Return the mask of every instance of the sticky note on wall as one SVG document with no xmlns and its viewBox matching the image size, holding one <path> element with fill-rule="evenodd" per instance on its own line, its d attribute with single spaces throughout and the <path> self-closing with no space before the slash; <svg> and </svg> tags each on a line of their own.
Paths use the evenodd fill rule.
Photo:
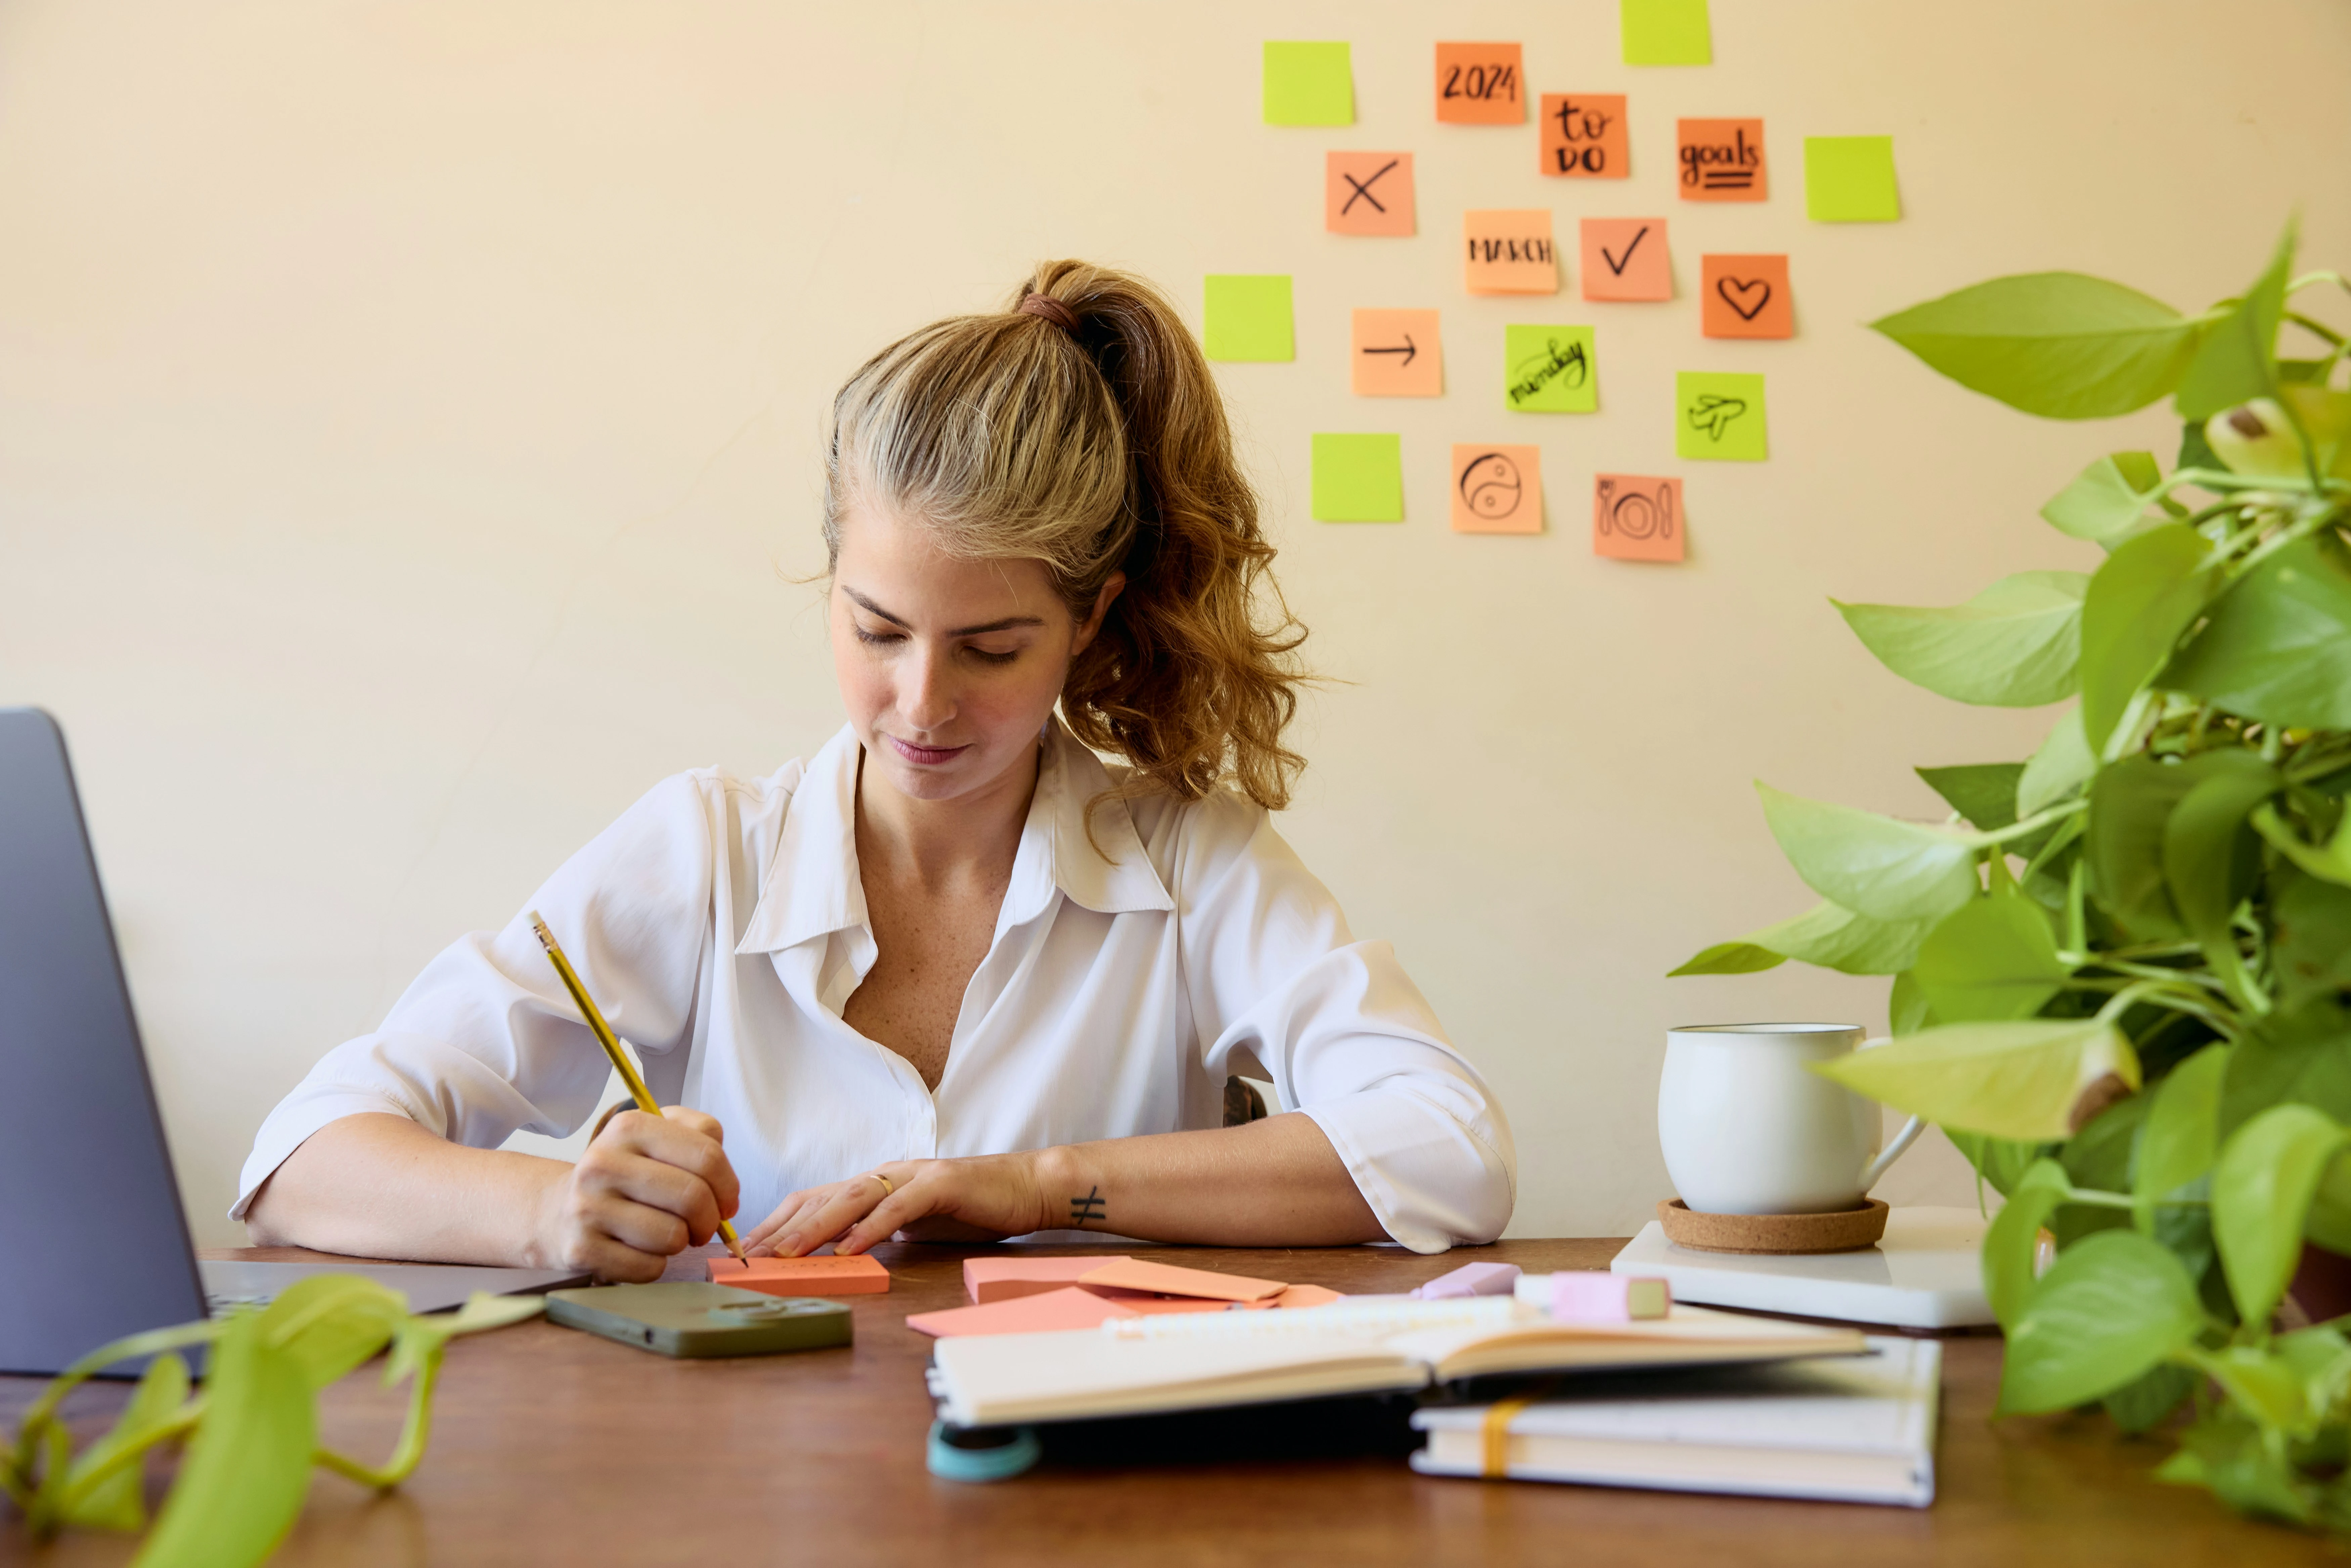
<svg viewBox="0 0 2351 1568">
<path fill-rule="evenodd" d="M 1466 250 L 1464 287 L 1472 295 L 1557 293 L 1559 279 L 1552 235 L 1552 214 L 1549 209 L 1468 211 L 1463 215 Z"/>
<path fill-rule="evenodd" d="M 1629 65 L 1707 65 L 1711 63 L 1710 31 L 1708 0 L 1619 0 L 1623 62 Z"/>
<path fill-rule="evenodd" d="M 1294 359 L 1291 279 L 1288 275 L 1207 275 L 1204 288 L 1204 353 L 1212 361 L 1289 361 Z"/>
<path fill-rule="evenodd" d="M 1681 479 L 1671 477 L 1602 474 L 1595 476 L 1593 547 L 1598 555 L 1625 559 L 1678 562 L 1684 559 L 1686 528 L 1683 520 Z"/>
<path fill-rule="evenodd" d="M 1416 234 L 1413 155 L 1408 152 L 1374 152 L 1333 150 L 1326 154 L 1325 231 L 1357 235 L 1404 237 Z"/>
<path fill-rule="evenodd" d="M 1580 220 L 1581 294 L 1587 300 L 1634 301 L 1670 301 L 1673 290 L 1667 223 L 1664 219 L 1624 219 L 1587 218 Z"/>
<path fill-rule="evenodd" d="M 1351 338 L 1351 389 L 1356 396 L 1441 396 L 1444 390 L 1438 311 L 1432 309 L 1357 309 L 1353 312 Z"/>
<path fill-rule="evenodd" d="M 1622 94 L 1543 94 L 1541 99 L 1539 171 L 1549 177 L 1623 179 L 1630 174 L 1625 99 Z"/>
<path fill-rule="evenodd" d="M 1763 376 L 1756 374 L 1684 371 L 1677 374 L 1676 451 L 1685 459 L 1761 461 L 1768 457 Z"/>
<path fill-rule="evenodd" d="M 1683 200 L 1708 202 L 1761 202 L 1768 198 L 1768 173 L 1764 158 L 1763 122 L 1761 119 L 1685 119 L 1677 121 L 1677 190 Z"/>
<path fill-rule="evenodd" d="M 1440 43 L 1436 44 L 1436 118 L 1442 123 L 1474 124 L 1522 124 L 1525 99 L 1520 43 Z"/>
<path fill-rule="evenodd" d="M 1890 222 L 1901 217 L 1890 136 L 1855 136 L 1852 137 L 1806 137 L 1804 144 L 1807 216 L 1815 222 Z"/>
<path fill-rule="evenodd" d="M 1530 444 L 1457 444 L 1452 448 L 1451 528 L 1456 532 L 1530 534 L 1541 532 L 1542 516 L 1539 447 Z"/>
<path fill-rule="evenodd" d="M 1512 324 L 1506 327 L 1505 404 L 1511 412 L 1585 413 L 1597 409 L 1594 332 L 1590 326 Z"/>
<path fill-rule="evenodd" d="M 1786 339 L 1792 336 L 1792 300 L 1788 279 L 1788 257 L 1783 255 L 1708 255 L 1702 257 L 1702 335 L 1710 338 L 1746 339 Z"/>
<path fill-rule="evenodd" d="M 1316 434 L 1311 436 L 1311 515 L 1318 520 L 1339 522 L 1401 522 L 1404 517 L 1400 438 L 1396 434 Z"/>
<path fill-rule="evenodd" d="M 1350 45 L 1343 41 L 1266 41 L 1262 52 L 1262 116 L 1266 124 L 1293 126 L 1331 126 L 1353 124 L 1354 119 Z"/>
</svg>

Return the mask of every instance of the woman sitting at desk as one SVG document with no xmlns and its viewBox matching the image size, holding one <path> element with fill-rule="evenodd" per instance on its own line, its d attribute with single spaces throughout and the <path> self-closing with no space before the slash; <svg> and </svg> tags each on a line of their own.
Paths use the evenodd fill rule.
<svg viewBox="0 0 2351 1568">
<path fill-rule="evenodd" d="M 753 1252 L 859 1251 L 886 1239 L 986 1239 L 1056 1228 L 1220 1245 L 1334 1245 L 1391 1238 L 1420 1252 L 1496 1238 L 1513 1207 L 1514 1155 L 1505 1118 L 1384 943 L 1355 942 L 1333 900 L 1271 827 L 1301 759 L 1282 742 L 1295 707 L 1294 630 L 1266 573 L 1270 557 L 1206 361 L 1168 303 L 1140 279 L 1069 261 L 1042 266 L 1008 313 L 949 319 L 912 334 L 865 364 L 835 399 L 825 496 L 831 647 L 850 723 L 811 758 L 755 781 L 700 769 L 664 780 L 559 870 L 533 900 L 664 1104 L 699 1108 L 611 1116 L 575 1166 L 497 1148 L 517 1128 L 562 1136 L 593 1113 L 609 1066 L 524 917 L 437 956 L 374 1032 L 335 1048 L 265 1121 L 234 1208 L 258 1241 L 389 1258 L 580 1268 L 611 1280 L 647 1280 L 737 1207 L 768 1216 L 744 1237 Z M 1228 1073 L 1270 1076 L 1286 1113 L 1220 1127 Z"/>
</svg>

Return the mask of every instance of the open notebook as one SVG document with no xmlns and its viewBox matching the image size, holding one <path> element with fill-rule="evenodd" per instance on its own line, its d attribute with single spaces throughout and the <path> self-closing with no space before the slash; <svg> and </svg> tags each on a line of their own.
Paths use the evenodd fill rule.
<svg viewBox="0 0 2351 1568">
<path fill-rule="evenodd" d="M 1337 1305 L 1278 1312 L 1223 1312 L 1114 1320 L 1096 1329 L 941 1340 L 935 1349 L 930 1385 L 943 1420 L 964 1427 L 1083 1419 L 1369 1393 L 1417 1391 L 1436 1383 L 1494 1375 L 1756 1362 L 1861 1354 L 1866 1349 L 1860 1333 L 1679 1308 L 1665 1319 L 1627 1322 L 1559 1322 L 1508 1297 L 1427 1302 L 1357 1296 Z"/>
</svg>

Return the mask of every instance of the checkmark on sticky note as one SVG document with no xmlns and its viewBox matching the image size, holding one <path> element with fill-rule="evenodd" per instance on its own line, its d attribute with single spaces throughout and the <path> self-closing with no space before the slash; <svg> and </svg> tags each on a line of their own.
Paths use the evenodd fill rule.
<svg viewBox="0 0 2351 1568">
<path fill-rule="evenodd" d="M 1901 216 L 1890 136 L 1852 136 L 1848 137 L 1806 137 L 1804 143 L 1807 216 L 1814 222 L 1892 222 Z"/>
<path fill-rule="evenodd" d="M 1583 218 L 1579 223 L 1582 297 L 1589 300 L 1626 301 L 1666 301 L 1674 298 L 1667 222 L 1662 219 Z"/>
<path fill-rule="evenodd" d="M 1265 41 L 1262 49 L 1262 117 L 1266 124 L 1291 126 L 1343 126 L 1354 122 L 1350 43 L 1343 41 Z"/>
<path fill-rule="evenodd" d="M 1711 63 L 1710 30 L 1708 0 L 1619 0 L 1623 63 L 1629 65 L 1708 65 Z"/>
<path fill-rule="evenodd" d="M 1213 361 L 1291 361 L 1294 357 L 1291 281 L 1289 275 L 1209 275 L 1205 278 L 1203 345 L 1206 357 Z"/>
<path fill-rule="evenodd" d="M 1397 434 L 1316 434 L 1311 437 L 1311 514 L 1316 520 L 1338 522 L 1401 522 L 1404 517 L 1400 437 Z"/>
<path fill-rule="evenodd" d="M 1550 413 L 1588 413 L 1597 410 L 1597 392 L 1593 328 L 1588 326 L 1511 324 L 1505 327 L 1505 405 L 1512 412 Z"/>
<path fill-rule="evenodd" d="M 1677 374 L 1676 454 L 1684 459 L 1762 461 L 1768 457 L 1763 375 L 1755 374 L 1684 371 Z"/>
</svg>

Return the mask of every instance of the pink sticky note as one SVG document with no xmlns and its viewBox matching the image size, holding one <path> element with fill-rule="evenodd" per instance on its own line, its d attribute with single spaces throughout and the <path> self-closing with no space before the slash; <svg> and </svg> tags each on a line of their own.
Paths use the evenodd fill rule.
<svg viewBox="0 0 2351 1568">
<path fill-rule="evenodd" d="M 1415 1299 L 1434 1300 L 1461 1297 L 1510 1294 L 1521 1270 L 1519 1265 L 1487 1261 L 1469 1263 L 1429 1281 L 1410 1293 Z"/>
<path fill-rule="evenodd" d="M 1665 301 L 1674 298 L 1666 220 L 1650 218 L 1583 218 L 1579 226 L 1583 298 L 1590 300 L 1633 301 Z"/>
<path fill-rule="evenodd" d="M 934 1337 L 1048 1332 L 1092 1327 L 1111 1319 L 1138 1316 L 1130 1307 L 1072 1286 L 1039 1294 L 998 1301 L 977 1305 L 909 1315 L 905 1326 Z"/>
<path fill-rule="evenodd" d="M 1546 209 L 1468 211 L 1464 214 L 1465 290 L 1472 295 L 1548 294 L 1559 292 L 1559 277 L 1553 246 L 1552 212 Z"/>
<path fill-rule="evenodd" d="M 1101 1256 L 1068 1258 L 1042 1258 L 993 1257 L 967 1259 L 962 1266 L 967 1296 L 976 1304 L 1046 1292 L 1073 1285 L 1086 1272 L 1120 1259 Z"/>
<path fill-rule="evenodd" d="M 763 1257 L 738 1261 L 729 1257 L 713 1258 L 708 1264 L 711 1282 L 780 1296 L 826 1296 L 888 1292 L 891 1280 L 885 1269 L 871 1256 L 861 1254 L 850 1256 L 815 1255 L 791 1259 Z"/>
<path fill-rule="evenodd" d="M 1632 560 L 1678 562 L 1684 559 L 1687 529 L 1682 503 L 1682 481 L 1677 477 L 1601 474 L 1595 476 L 1593 548 L 1600 555 Z"/>
<path fill-rule="evenodd" d="M 1287 1289 L 1286 1283 L 1124 1258 L 1119 1259 L 1080 1277 L 1081 1284 L 1172 1295 L 1192 1296 L 1228 1301 L 1254 1301 L 1278 1295 Z"/>
<path fill-rule="evenodd" d="M 1552 1315 L 1556 1320 L 1587 1322 L 1624 1322 L 1663 1318 L 1670 1312 L 1670 1287 L 1666 1280 L 1604 1272 L 1576 1270 L 1555 1272 L 1552 1277 Z"/>
<path fill-rule="evenodd" d="M 1323 1306 L 1345 1300 L 1344 1294 L 1328 1288 L 1311 1284 L 1301 1284 L 1289 1286 L 1282 1293 L 1268 1301 L 1254 1301 L 1247 1304 L 1249 1309 L 1269 1308 L 1289 1310 Z"/>
<path fill-rule="evenodd" d="M 1412 236 L 1416 232 L 1412 153 L 1333 150 L 1326 154 L 1325 225 L 1330 233 L 1374 236 Z"/>
</svg>

